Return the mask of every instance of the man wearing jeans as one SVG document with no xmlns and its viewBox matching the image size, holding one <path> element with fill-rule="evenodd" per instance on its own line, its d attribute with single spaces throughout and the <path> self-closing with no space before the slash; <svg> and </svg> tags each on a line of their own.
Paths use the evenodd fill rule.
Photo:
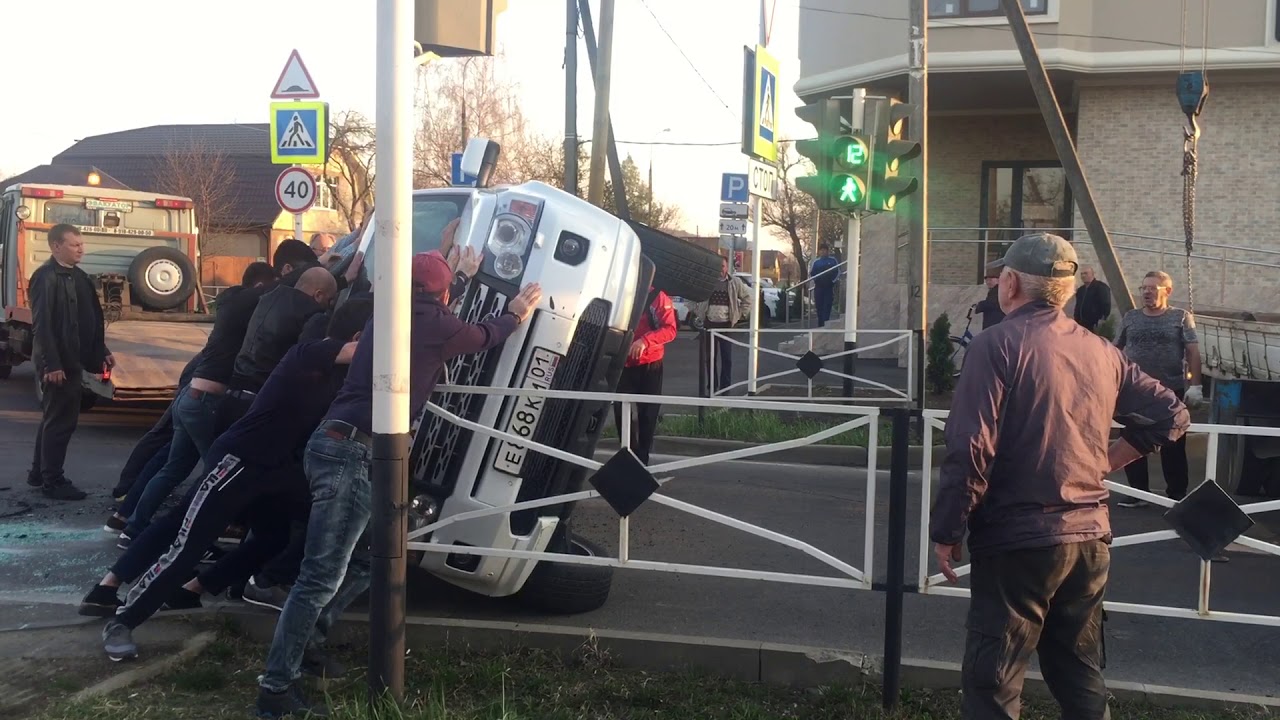
<svg viewBox="0 0 1280 720">
<path fill-rule="evenodd" d="M 696 311 L 702 316 L 706 330 L 731 329 L 751 316 L 753 296 L 752 292 L 741 279 L 730 273 L 727 257 L 722 257 L 722 278 L 716 285 L 707 301 L 699 304 Z M 732 361 L 735 344 L 729 337 L 721 335 L 714 339 L 712 366 L 709 370 L 713 391 L 718 392 L 732 385 Z"/>
<path fill-rule="evenodd" d="M 953 584 L 958 578 L 954 568 L 966 530 L 972 556 L 971 593 L 962 675 L 962 717 L 968 720 L 1018 720 L 1023 682 L 1032 652 L 1037 652 L 1043 676 L 1066 719 L 1103 720 L 1109 717 L 1106 688 L 1100 665 L 1101 610 L 1109 572 L 1111 534 L 1104 477 L 1156 447 L 1179 439 L 1190 424 L 1186 408 L 1175 396 L 1104 340 L 1074 322 L 1061 310 L 1072 293 L 1078 259 L 1073 247 L 1061 237 L 1038 233 L 1018 238 L 1000 261 L 999 299 L 1006 316 L 1001 323 L 977 335 L 967 352 L 979 362 L 965 362 L 946 427 L 946 454 L 929 525 L 940 572 Z M 1113 417 L 1126 424 L 1116 442 L 1109 441 Z"/>
<path fill-rule="evenodd" d="M 327 624 L 316 625 L 322 617 L 335 618 L 369 586 L 369 554 L 355 551 L 366 531 L 371 512 L 370 482 L 374 329 L 371 319 L 361 336 L 345 383 L 307 447 L 303 466 L 313 494 L 304 560 L 277 623 L 257 701 L 258 716 L 270 718 L 325 711 L 307 700 L 295 683 L 305 651 L 322 641 Z M 510 301 L 507 312 L 478 324 L 467 324 L 448 310 L 449 290 L 455 273 L 441 253 L 434 251 L 415 255 L 411 269 L 414 291 L 412 300 L 410 402 L 411 413 L 418 414 L 438 382 L 445 362 L 455 356 L 483 351 L 501 344 L 533 311 L 542 296 L 537 284 L 528 285 Z"/>
</svg>

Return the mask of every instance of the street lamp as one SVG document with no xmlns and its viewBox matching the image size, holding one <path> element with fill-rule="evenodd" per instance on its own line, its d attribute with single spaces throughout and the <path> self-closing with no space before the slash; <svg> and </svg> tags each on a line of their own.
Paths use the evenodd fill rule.
<svg viewBox="0 0 1280 720">
<path fill-rule="evenodd" d="M 672 131 L 672 128 L 666 128 L 654 134 L 649 149 L 648 193 L 648 217 L 651 223 L 654 219 L 653 214 L 654 190 L 653 183 L 653 151 L 657 138 L 664 134 Z"/>
</svg>

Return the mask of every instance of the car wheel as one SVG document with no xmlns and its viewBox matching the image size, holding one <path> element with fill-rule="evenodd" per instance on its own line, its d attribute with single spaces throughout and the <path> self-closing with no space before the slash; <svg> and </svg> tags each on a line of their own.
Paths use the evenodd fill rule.
<svg viewBox="0 0 1280 720">
<path fill-rule="evenodd" d="M 517 596 L 521 601 L 531 607 L 547 613 L 564 615 L 584 613 L 601 608 L 608 599 L 613 575 L 613 567 L 553 562 L 544 560 L 537 564 Z M 565 533 L 558 536 L 559 542 L 554 539 L 548 551 L 566 552 L 575 555 L 600 557 L 607 555 L 600 547 L 571 533 Z"/>
<path fill-rule="evenodd" d="M 693 313 L 690 313 L 687 322 L 688 327 L 693 330 L 701 332 L 705 326 L 705 321 L 699 316 Z"/>
<path fill-rule="evenodd" d="M 148 310 L 161 311 L 177 308 L 187 301 L 195 291 L 196 284 L 195 269 L 187 255 L 172 247 L 157 246 L 145 249 L 135 257 L 128 270 L 130 296 Z"/>
<path fill-rule="evenodd" d="M 649 227 L 636 221 L 627 221 L 640 239 L 643 254 L 655 264 L 653 286 L 669 295 L 682 297 L 694 303 L 706 301 L 722 278 L 722 260 L 719 254 L 679 238 Z"/>
</svg>

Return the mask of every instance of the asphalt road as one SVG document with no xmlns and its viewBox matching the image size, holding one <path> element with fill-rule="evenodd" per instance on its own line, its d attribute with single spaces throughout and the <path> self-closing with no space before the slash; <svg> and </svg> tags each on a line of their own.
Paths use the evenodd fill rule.
<svg viewBox="0 0 1280 720">
<path fill-rule="evenodd" d="M 69 476 L 94 494 L 81 504 L 50 504 L 26 488 L 24 480 L 36 420 L 28 366 L 0 385 L 0 456 L 6 469 L 0 480 L 0 627 L 75 618 L 72 606 L 115 557 L 114 542 L 99 528 L 110 505 L 107 495 L 133 442 L 157 414 L 104 408 L 85 415 L 68 464 Z M 530 614 L 514 601 L 477 598 L 415 572 L 409 596 L 413 612 L 441 616 L 538 620 L 593 627 L 812 645 L 879 653 L 883 642 L 883 595 L 878 593 L 619 569 L 609 603 L 600 610 L 574 618 L 546 618 Z M 734 463 L 681 471 L 663 490 L 671 496 L 797 537 L 862 568 L 866 470 Z M 1257 694 L 1276 694 L 1275 668 L 1280 665 L 1280 629 L 1112 613 L 1107 629 L 1108 675 L 1113 679 Z M 649 503 L 631 518 L 632 558 L 829 575 L 826 567 L 798 552 L 701 519 Z M 1199 565 L 1179 540 L 1116 549 L 1109 600 L 1195 607 Z M 1280 558 L 1232 551 L 1230 563 L 1213 566 L 1213 608 L 1263 614 L 1280 612 Z M 949 661 L 961 659 L 965 599 L 907 595 L 904 649 L 908 657 Z M 613 550 L 618 540 L 616 517 L 603 502 L 582 503 L 573 523 L 580 533 Z M 873 516 L 876 533 L 874 575 L 883 578 L 886 563 L 887 475 L 880 473 Z M 1156 512 L 1115 509 L 1112 516 L 1119 536 L 1161 528 L 1164 522 Z M 911 478 L 907 578 L 915 577 L 920 488 L 918 475 Z"/>
</svg>

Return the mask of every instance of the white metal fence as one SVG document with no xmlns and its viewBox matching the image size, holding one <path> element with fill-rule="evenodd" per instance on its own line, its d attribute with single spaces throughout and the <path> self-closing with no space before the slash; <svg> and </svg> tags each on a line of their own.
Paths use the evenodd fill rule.
<svg viewBox="0 0 1280 720">
<path fill-rule="evenodd" d="M 1213 610 L 1210 606 L 1211 562 L 1201 560 L 1197 608 L 1192 608 L 1109 601 L 1105 603 L 1106 609 L 1123 613 L 1273 626 L 1280 626 L 1280 615 L 1263 615 Z M 918 591 L 923 594 L 969 597 L 969 589 L 949 585 L 941 573 L 931 575 L 929 571 L 933 556 L 928 535 L 929 517 L 931 506 L 933 464 L 931 454 L 926 451 L 923 455 L 922 492 L 919 543 Z M 1210 424 L 1193 424 L 1188 432 L 1207 434 L 1207 445 L 1205 475 L 1206 481 L 1217 479 L 1219 439 L 1224 435 L 1267 437 L 1280 437 L 1280 428 Z M 1112 548 L 1153 543 L 1178 538 L 1176 531 L 1168 529 L 1114 537 Z M 1165 497 L 1107 480 L 1106 485 L 1111 491 L 1165 507 L 1171 507 L 1176 503 Z M 922 443 L 925 448 L 932 448 L 935 430 L 944 430 L 948 411 L 926 410 Z M 1234 543 L 1275 556 L 1280 556 L 1280 546 L 1242 535 Z M 1250 516 L 1280 509 L 1280 500 L 1267 500 L 1242 505 L 1240 509 Z M 969 574 L 969 564 L 955 568 L 956 575 L 963 576 Z"/>
<path fill-rule="evenodd" d="M 439 392 L 614 402 L 622 403 L 623 426 L 618 433 L 623 447 L 629 446 L 632 405 L 656 402 L 667 405 L 832 414 L 846 418 L 830 427 L 802 438 L 651 465 L 647 468 L 663 486 L 671 480 L 666 473 L 728 461 L 748 459 L 783 450 L 806 446 L 864 427 L 869 450 L 866 471 L 866 508 L 863 565 L 860 569 L 802 540 L 656 492 L 647 500 L 802 552 L 839 573 L 839 577 L 631 559 L 628 516 L 618 518 L 618 554 L 615 558 L 485 547 L 466 546 L 464 554 L 626 568 L 848 589 L 871 589 L 875 540 L 876 455 L 879 409 L 874 407 L 836 406 L 729 398 L 700 398 L 461 386 L 439 386 Z M 462 552 L 458 546 L 419 539 L 452 524 L 529 509 L 582 501 L 601 496 L 596 490 L 587 490 L 457 514 L 440 519 L 410 533 L 408 549 L 447 554 Z M 428 411 L 478 435 L 503 441 L 591 470 L 598 470 L 602 463 L 470 421 L 429 402 Z"/>
<path fill-rule="evenodd" d="M 852 382 L 855 393 L 853 400 L 864 402 L 913 402 L 914 390 L 915 353 L 911 350 L 914 334 L 911 330 L 857 330 L 861 344 L 850 350 L 843 349 L 844 329 L 833 327 L 806 329 L 759 329 L 762 338 L 790 336 L 807 339 L 807 346 L 801 352 L 790 352 L 761 345 L 756 349 L 764 357 L 785 359 L 789 365 L 786 369 L 759 375 L 754 380 L 757 388 L 752 388 L 752 377 L 716 389 L 718 340 L 751 352 L 752 348 L 748 340 L 749 330 L 745 328 L 719 329 L 710 330 L 707 354 L 708 388 L 712 396 L 757 389 L 759 384 L 795 376 L 804 379 L 805 400 L 824 402 L 841 402 L 849 400 L 840 393 L 832 395 L 815 394 L 815 379 L 824 376 Z M 906 354 L 905 384 L 899 387 L 858 375 L 844 372 L 844 360 L 894 345 Z M 822 366 L 814 376 L 809 378 L 796 364 L 809 351 L 822 360 Z M 833 345 L 840 348 L 835 352 L 822 352 Z"/>
</svg>

